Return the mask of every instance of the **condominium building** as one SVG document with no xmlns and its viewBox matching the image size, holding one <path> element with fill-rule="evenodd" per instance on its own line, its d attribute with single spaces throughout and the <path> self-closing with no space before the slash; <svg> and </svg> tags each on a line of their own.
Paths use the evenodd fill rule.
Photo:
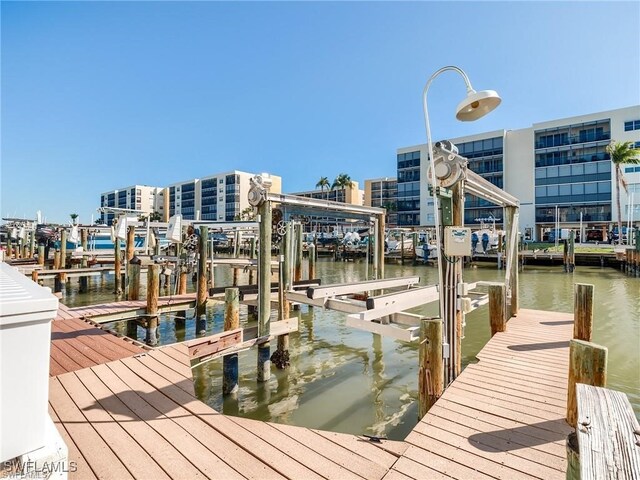
<svg viewBox="0 0 640 480">
<path fill-rule="evenodd" d="M 364 199 L 364 205 L 367 206 L 385 208 L 387 212 L 386 222 L 388 226 L 397 226 L 397 178 L 383 177 L 385 178 L 371 179 L 365 180 Z"/>
<path fill-rule="evenodd" d="M 515 130 L 502 130 L 450 139 L 458 148 L 460 154 L 469 159 L 469 168 L 518 198 L 520 202 L 520 227 L 526 237 L 540 238 L 543 231 L 554 227 L 556 219 L 563 228 L 577 228 L 582 220 L 583 228 L 609 229 L 618 216 L 615 206 L 616 185 L 613 165 L 604 148 L 612 141 L 630 141 L 640 145 L 640 105 L 626 108 L 537 123 L 527 128 Z M 433 225 L 433 202 L 428 190 L 428 149 L 426 144 L 397 149 L 398 193 L 398 225 Z M 483 200 L 467 196 L 465 200 L 465 224 L 476 224 L 483 220 L 495 220 L 498 225 L 502 222 L 500 209 Z M 632 221 L 640 221 L 640 211 L 632 203 L 632 194 L 640 183 L 640 169 L 634 166 L 623 167 L 625 178 L 630 185 L 629 193 L 621 190 L 621 204 L 628 207 L 621 214 L 623 221 L 633 216 Z"/>
<path fill-rule="evenodd" d="M 117 215 L 117 209 L 128 210 L 132 211 L 138 214 L 147 215 L 157 212 L 164 217 L 164 195 L 163 188 L 144 185 L 135 185 L 118 189 L 102 193 L 100 201 L 101 211 L 100 222 L 111 226 L 113 220 Z"/>
<path fill-rule="evenodd" d="M 231 221 L 240 219 L 243 211 L 249 207 L 248 198 L 248 191 L 250 187 L 250 180 L 255 174 L 235 170 L 174 183 L 166 187 L 145 187 L 137 186 L 116 190 L 102 194 L 101 199 L 101 206 L 132 209 L 144 213 L 159 212 L 163 221 L 167 221 L 173 214 L 180 214 L 188 220 Z M 272 175 L 272 181 L 271 192 L 281 193 L 282 185 L 281 177 Z M 107 212 L 102 213 L 104 222 L 109 224 L 117 213 Z M 153 199 L 149 192 L 151 188 L 154 193 Z"/>
<path fill-rule="evenodd" d="M 255 174 L 235 170 L 227 172 L 210 175 L 200 178 L 176 183 L 169 186 L 166 205 L 170 216 L 179 213 L 186 219 L 195 219 L 215 221 L 232 221 L 240 219 L 242 212 L 249 207 L 247 194 L 250 187 L 250 180 Z M 272 175 L 272 181 L 271 192 L 281 193 L 281 177 Z"/>
</svg>

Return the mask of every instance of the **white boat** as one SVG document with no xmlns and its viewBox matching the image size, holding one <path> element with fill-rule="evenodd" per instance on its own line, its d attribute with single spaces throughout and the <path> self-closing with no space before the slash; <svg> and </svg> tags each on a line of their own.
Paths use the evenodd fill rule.
<svg viewBox="0 0 640 480">
<path fill-rule="evenodd" d="M 472 232 L 472 254 L 483 254 L 497 249 L 501 238 L 505 239 L 505 231 L 496 228 L 496 218 L 492 217 L 476 219 L 476 221 L 480 221 L 480 228 Z"/>
</svg>

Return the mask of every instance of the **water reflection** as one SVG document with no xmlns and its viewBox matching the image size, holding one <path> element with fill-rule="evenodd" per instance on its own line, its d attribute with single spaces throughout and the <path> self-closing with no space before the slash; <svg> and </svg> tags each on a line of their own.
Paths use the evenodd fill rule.
<svg viewBox="0 0 640 480">
<path fill-rule="evenodd" d="M 404 343 L 346 327 L 344 314 L 303 306 L 301 310 L 291 313 L 299 316 L 299 331 L 290 335 L 291 366 L 283 371 L 273 368 L 271 380 L 262 384 L 256 381 L 256 350 L 252 349 L 239 353 L 239 386 L 238 393 L 222 398 L 222 360 L 211 361 L 193 369 L 196 394 L 214 408 L 225 413 L 258 419 L 359 434 L 363 433 L 395 439 L 403 439 L 413 426 L 417 415 L 417 345 Z M 609 348 L 608 387 L 627 392 L 637 414 L 640 410 L 640 280 L 626 276 L 611 268 L 578 267 L 574 274 L 563 274 L 559 268 L 527 266 L 521 275 L 520 296 L 521 307 L 569 312 L 573 309 L 573 290 L 575 282 L 595 284 L 594 319 L 594 341 Z M 476 361 L 475 356 L 490 337 L 487 309 L 483 307 L 467 315 L 463 352 L 463 365 Z M 175 316 L 160 316 L 157 332 L 158 342 L 164 344 L 195 338 L 197 327 L 192 310 Z M 365 276 L 365 262 L 347 263 L 320 260 L 316 269 L 324 284 L 362 280 Z M 91 279 L 88 294 L 79 295 L 75 283 L 66 284 L 63 303 L 74 305 L 113 301 L 113 295 L 100 293 L 113 291 L 112 277 L 106 277 L 105 284 Z M 386 277 L 420 275 L 422 285 L 434 283 L 437 273 L 433 267 L 402 265 L 386 265 Z M 487 267 L 465 269 L 464 276 L 466 282 L 482 280 L 504 281 L 504 272 Z M 204 328 L 207 335 L 223 331 L 223 305 L 208 306 Z M 232 281 L 232 272 L 216 268 L 216 285 L 223 285 Z M 245 306 L 240 309 L 241 326 L 255 325 L 255 315 L 249 316 Z M 437 313 L 437 306 L 432 305 L 412 310 L 430 317 Z M 115 322 L 109 326 L 122 334 L 129 332 L 126 322 Z M 147 331 L 134 323 L 135 338 L 144 339 Z M 248 275 L 241 272 L 240 283 L 248 282 Z"/>
</svg>

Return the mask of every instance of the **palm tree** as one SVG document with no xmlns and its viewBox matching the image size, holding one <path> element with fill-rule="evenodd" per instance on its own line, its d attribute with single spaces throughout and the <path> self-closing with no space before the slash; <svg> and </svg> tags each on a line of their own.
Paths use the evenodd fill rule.
<svg viewBox="0 0 640 480">
<path fill-rule="evenodd" d="M 344 173 L 340 173 L 335 179 L 331 186 L 331 190 L 338 189 L 344 190 L 348 187 L 353 187 L 354 183 L 351 179 L 349 175 Z"/>
<path fill-rule="evenodd" d="M 70 217 L 72 221 L 72 224 L 75 225 L 76 223 L 76 219 L 80 216 L 76 213 L 72 213 L 71 212 Z"/>
<path fill-rule="evenodd" d="M 322 176 L 318 182 L 317 181 L 316 188 L 320 188 L 322 193 L 323 192 L 325 188 L 329 191 L 330 187 L 330 184 L 328 178 L 323 176 L 323 178 Z M 327 200 L 328 198 L 328 193 L 327 195 Z"/>
<path fill-rule="evenodd" d="M 640 164 L 640 149 L 635 149 L 633 142 L 617 142 L 613 141 L 606 147 L 606 151 L 610 156 L 612 162 L 615 167 L 616 187 L 616 199 L 618 215 L 617 224 L 618 222 L 618 244 L 621 245 L 623 236 L 622 231 L 621 207 L 620 200 L 620 189 L 621 185 L 628 193 L 627 185 L 623 177 L 621 164 Z"/>
<path fill-rule="evenodd" d="M 154 211 L 154 213 L 153 211 L 149 217 L 150 222 L 151 221 L 161 221 L 162 219 L 162 215 L 160 212 Z"/>
</svg>

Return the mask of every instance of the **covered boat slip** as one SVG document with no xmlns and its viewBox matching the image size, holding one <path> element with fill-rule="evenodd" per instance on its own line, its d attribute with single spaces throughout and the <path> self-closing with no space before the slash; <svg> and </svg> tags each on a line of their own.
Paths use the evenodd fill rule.
<svg viewBox="0 0 640 480">
<path fill-rule="evenodd" d="M 497 333 L 478 354 L 479 362 L 465 369 L 403 442 L 382 441 L 375 443 L 364 437 L 263 422 L 221 415 L 194 397 L 189 350 L 185 344 L 176 344 L 52 377 L 50 381 L 50 412 L 70 449 L 70 460 L 77 462 L 77 471 L 69 473 L 71 478 L 376 478 L 403 479 L 446 478 L 565 478 L 565 438 L 572 430 L 564 420 L 567 400 L 568 345 L 572 335 L 573 315 L 520 309 L 519 315 L 508 322 L 508 332 Z"/>
</svg>

